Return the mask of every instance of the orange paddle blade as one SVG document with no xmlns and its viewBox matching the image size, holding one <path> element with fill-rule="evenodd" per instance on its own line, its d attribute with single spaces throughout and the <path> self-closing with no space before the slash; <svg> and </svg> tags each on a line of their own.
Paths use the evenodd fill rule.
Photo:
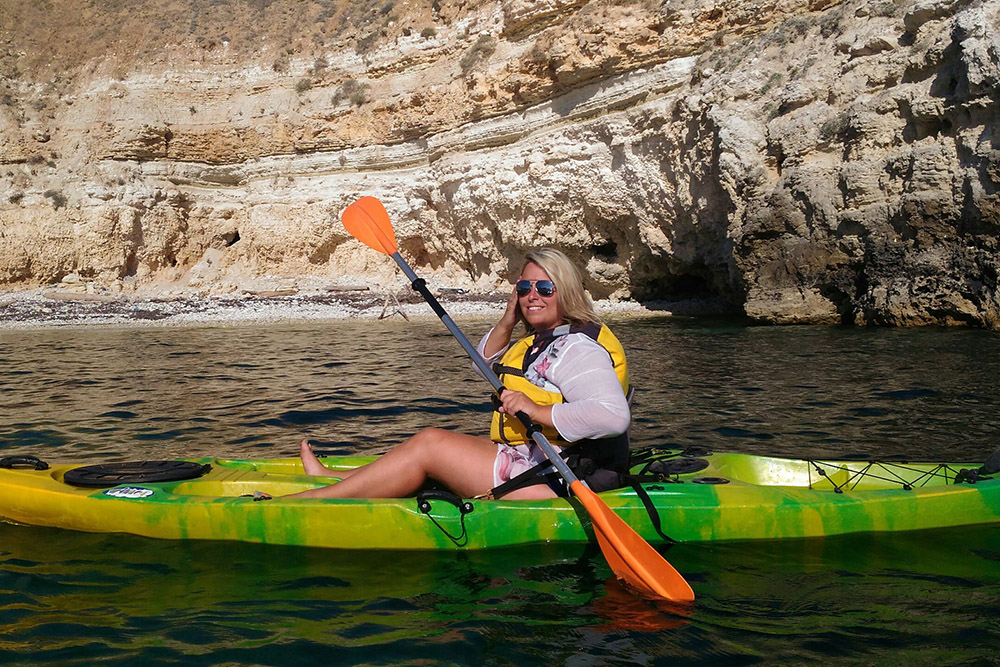
<svg viewBox="0 0 1000 667">
<path fill-rule="evenodd" d="M 387 211 L 379 200 L 375 197 L 367 196 L 356 201 L 347 207 L 341 215 L 341 219 L 345 228 L 352 236 L 368 246 L 387 255 L 391 255 L 398 251 L 393 229 Z"/>
<path fill-rule="evenodd" d="M 571 488 L 589 514 L 600 546 L 605 557 L 615 574 L 627 584 L 641 593 L 678 602 L 689 602 L 694 600 L 694 593 L 690 586 L 671 564 L 667 561 L 587 487 L 578 480 L 571 484 Z"/>
</svg>

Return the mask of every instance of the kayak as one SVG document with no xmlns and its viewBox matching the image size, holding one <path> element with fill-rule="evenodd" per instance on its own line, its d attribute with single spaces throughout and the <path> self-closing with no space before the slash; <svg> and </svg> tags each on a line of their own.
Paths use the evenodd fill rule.
<svg viewBox="0 0 1000 667">
<path fill-rule="evenodd" d="M 342 549 L 413 550 L 477 550 L 543 543 L 582 543 L 595 540 L 587 514 L 575 499 L 527 500 L 460 499 L 444 491 L 429 489 L 414 497 L 398 499 L 339 499 L 281 498 L 288 494 L 337 482 L 335 478 L 306 475 L 298 458 L 265 460 L 208 458 L 98 465 L 68 464 L 49 465 L 33 457 L 0 458 L 0 518 L 9 522 L 92 532 L 123 533 L 174 540 L 223 540 Z M 1000 466 L 969 463 L 911 463 L 899 461 L 795 459 L 691 450 L 635 450 L 628 486 L 597 495 L 649 543 L 806 538 L 852 533 L 918 530 L 1000 522 Z M 372 461 L 375 457 L 336 457 L 322 459 L 331 470 L 348 470 Z"/>
</svg>

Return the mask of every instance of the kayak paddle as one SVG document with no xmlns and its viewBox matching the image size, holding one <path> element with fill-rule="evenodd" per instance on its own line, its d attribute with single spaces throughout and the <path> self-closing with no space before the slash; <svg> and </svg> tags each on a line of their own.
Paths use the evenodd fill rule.
<svg viewBox="0 0 1000 667">
<path fill-rule="evenodd" d="M 694 593 L 690 586 L 671 564 L 604 503 L 592 490 L 579 480 L 541 431 L 524 412 L 516 415 L 559 473 L 567 482 L 589 515 L 602 552 L 616 575 L 635 590 L 646 595 L 681 602 L 694 601 Z M 361 198 L 346 208 L 341 217 L 343 225 L 351 235 L 366 245 L 391 257 L 401 269 L 415 291 L 419 292 L 457 340 L 498 394 L 504 390 L 503 385 L 489 366 L 430 292 L 423 279 L 419 278 L 398 252 L 395 236 L 387 211 L 379 200 L 371 196 Z"/>
</svg>

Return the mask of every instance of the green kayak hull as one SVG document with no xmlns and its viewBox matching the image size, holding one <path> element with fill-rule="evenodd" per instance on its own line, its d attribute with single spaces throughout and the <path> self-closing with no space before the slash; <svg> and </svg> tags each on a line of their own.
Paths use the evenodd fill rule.
<svg viewBox="0 0 1000 667">
<path fill-rule="evenodd" d="M 253 460 L 200 458 L 188 460 L 204 473 L 192 479 L 169 481 L 128 481 L 97 488 L 66 483 L 66 475 L 82 465 L 53 465 L 42 471 L 21 464 L 0 470 L 0 518 L 10 522 L 94 532 L 116 532 L 168 539 L 226 540 L 343 549 L 422 550 L 488 549 L 542 543 L 581 543 L 595 540 L 588 517 L 575 499 L 529 500 L 467 500 L 465 504 L 435 493 L 419 499 L 311 499 L 280 496 L 336 482 L 333 478 L 306 476 L 298 459 Z M 962 473 L 981 469 L 979 464 L 801 460 L 730 453 L 701 453 L 697 457 L 666 450 L 655 452 L 633 468 L 641 493 L 631 486 L 599 494 L 606 504 L 650 543 L 664 543 L 664 536 L 680 542 L 803 538 L 865 532 L 908 531 L 997 522 L 1000 518 L 1000 477 Z M 342 471 L 369 462 L 373 457 L 325 458 L 327 467 Z M 254 492 L 269 494 L 273 499 L 255 501 Z"/>
</svg>

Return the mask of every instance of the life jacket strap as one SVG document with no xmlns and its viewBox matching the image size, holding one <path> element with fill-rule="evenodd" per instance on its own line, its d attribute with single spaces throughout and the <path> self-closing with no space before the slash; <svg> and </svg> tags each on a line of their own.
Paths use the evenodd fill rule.
<svg viewBox="0 0 1000 667">
<path fill-rule="evenodd" d="M 601 331 L 601 325 L 594 323 L 589 323 L 582 327 L 565 324 L 536 334 L 532 346 L 524 356 L 522 364 L 522 374 L 557 338 L 573 333 L 583 333 L 597 342 Z"/>
<path fill-rule="evenodd" d="M 504 375 L 511 375 L 520 377 L 524 377 L 524 370 L 514 367 L 504 365 L 497 361 L 492 367 L 495 374 L 499 376 Z"/>
<path fill-rule="evenodd" d="M 525 471 L 485 493 L 481 497 L 487 499 L 498 499 L 515 490 L 548 482 L 543 476 L 547 469 L 553 469 L 552 464 L 547 460 L 539 463 Z M 565 459 L 569 456 L 574 445 L 570 445 L 560 452 L 560 456 Z"/>
<path fill-rule="evenodd" d="M 578 441 L 562 449 L 560 455 L 578 478 L 586 482 L 595 493 L 623 486 L 624 475 L 628 472 L 628 437 L 624 434 L 617 437 L 597 440 L 584 440 Z M 565 495 L 565 486 L 550 461 L 545 460 L 492 489 L 481 497 L 495 500 L 517 489 L 547 483 L 559 495 Z"/>
</svg>

